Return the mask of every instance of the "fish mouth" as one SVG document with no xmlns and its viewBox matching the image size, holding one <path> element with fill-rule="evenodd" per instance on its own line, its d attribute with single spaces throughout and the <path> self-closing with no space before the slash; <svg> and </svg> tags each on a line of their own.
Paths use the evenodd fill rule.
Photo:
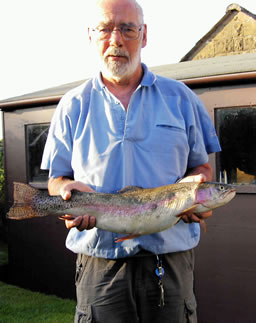
<svg viewBox="0 0 256 323">
<path fill-rule="evenodd" d="M 208 203 L 199 203 L 206 208 L 212 209 L 217 207 L 221 205 L 225 205 L 226 204 L 234 198 L 236 194 L 236 190 L 234 188 L 230 188 L 227 192 L 223 192 L 223 194 L 221 196 L 220 203 L 216 204 L 216 201 L 213 200 Z"/>
<path fill-rule="evenodd" d="M 233 189 L 231 189 L 227 192 L 224 194 L 223 198 L 224 202 L 228 203 L 226 202 L 228 202 L 235 197 L 236 193 L 236 190 L 232 188 Z"/>
</svg>

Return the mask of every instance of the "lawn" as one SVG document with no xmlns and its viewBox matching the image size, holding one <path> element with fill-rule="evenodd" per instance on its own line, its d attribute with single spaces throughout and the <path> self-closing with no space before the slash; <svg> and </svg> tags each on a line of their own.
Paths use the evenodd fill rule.
<svg viewBox="0 0 256 323">
<path fill-rule="evenodd" d="M 76 303 L 74 300 L 64 299 L 55 296 L 51 296 L 28 290 L 4 283 L 0 278 L 0 323 L 38 323 L 42 322 L 47 323 L 68 323 L 73 322 Z M 8 251 L 7 244 L 0 240 L 0 270 L 4 266 L 8 264 Z"/>
<path fill-rule="evenodd" d="M 66 299 L 62 299 L 55 296 L 51 296 L 27 290 L 11 285 L 6 284 L 0 281 L 0 323 L 38 323 L 42 322 L 47 323 L 68 323 L 73 322 L 75 307 L 75 301 Z"/>
</svg>

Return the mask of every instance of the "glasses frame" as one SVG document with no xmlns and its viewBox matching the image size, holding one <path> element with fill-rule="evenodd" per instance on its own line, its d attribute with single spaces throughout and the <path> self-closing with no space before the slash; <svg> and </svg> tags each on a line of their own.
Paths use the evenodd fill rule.
<svg viewBox="0 0 256 323">
<path fill-rule="evenodd" d="M 92 31 L 98 33 L 98 38 L 101 40 L 105 40 L 109 39 L 114 31 L 119 31 L 121 35 L 124 40 L 136 40 L 139 38 L 141 30 L 143 29 L 144 24 L 140 24 L 139 26 L 133 25 L 132 26 L 123 24 L 125 25 L 109 27 L 102 27 L 102 29 L 106 29 L 107 30 L 105 35 L 100 35 L 101 31 L 99 30 L 100 26 L 99 27 L 91 28 Z M 137 33 L 136 37 L 132 38 L 127 37 L 126 38 L 124 29 L 130 27 L 135 28 L 137 29 Z"/>
</svg>

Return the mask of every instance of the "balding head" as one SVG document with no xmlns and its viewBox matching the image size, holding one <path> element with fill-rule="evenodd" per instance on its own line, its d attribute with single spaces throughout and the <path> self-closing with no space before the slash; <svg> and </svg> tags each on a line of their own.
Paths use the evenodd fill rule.
<svg viewBox="0 0 256 323">
<path fill-rule="evenodd" d="M 144 24 L 144 17 L 143 10 L 139 3 L 135 0 L 89 0 L 87 9 L 87 22 L 88 26 L 94 26 L 95 24 L 95 20 L 97 23 L 97 17 L 100 10 L 101 12 L 103 7 L 106 8 L 106 6 L 113 7 L 113 6 L 127 8 L 135 8 L 138 16 L 139 24 Z"/>
</svg>

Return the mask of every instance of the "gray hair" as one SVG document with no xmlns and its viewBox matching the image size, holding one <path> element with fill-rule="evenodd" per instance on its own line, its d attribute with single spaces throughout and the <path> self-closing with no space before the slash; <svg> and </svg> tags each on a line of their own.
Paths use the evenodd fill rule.
<svg viewBox="0 0 256 323">
<path fill-rule="evenodd" d="M 144 24 L 144 16 L 143 9 L 139 3 L 135 0 L 133 0 L 135 4 L 137 10 L 139 14 L 141 20 L 141 24 Z"/>
</svg>

